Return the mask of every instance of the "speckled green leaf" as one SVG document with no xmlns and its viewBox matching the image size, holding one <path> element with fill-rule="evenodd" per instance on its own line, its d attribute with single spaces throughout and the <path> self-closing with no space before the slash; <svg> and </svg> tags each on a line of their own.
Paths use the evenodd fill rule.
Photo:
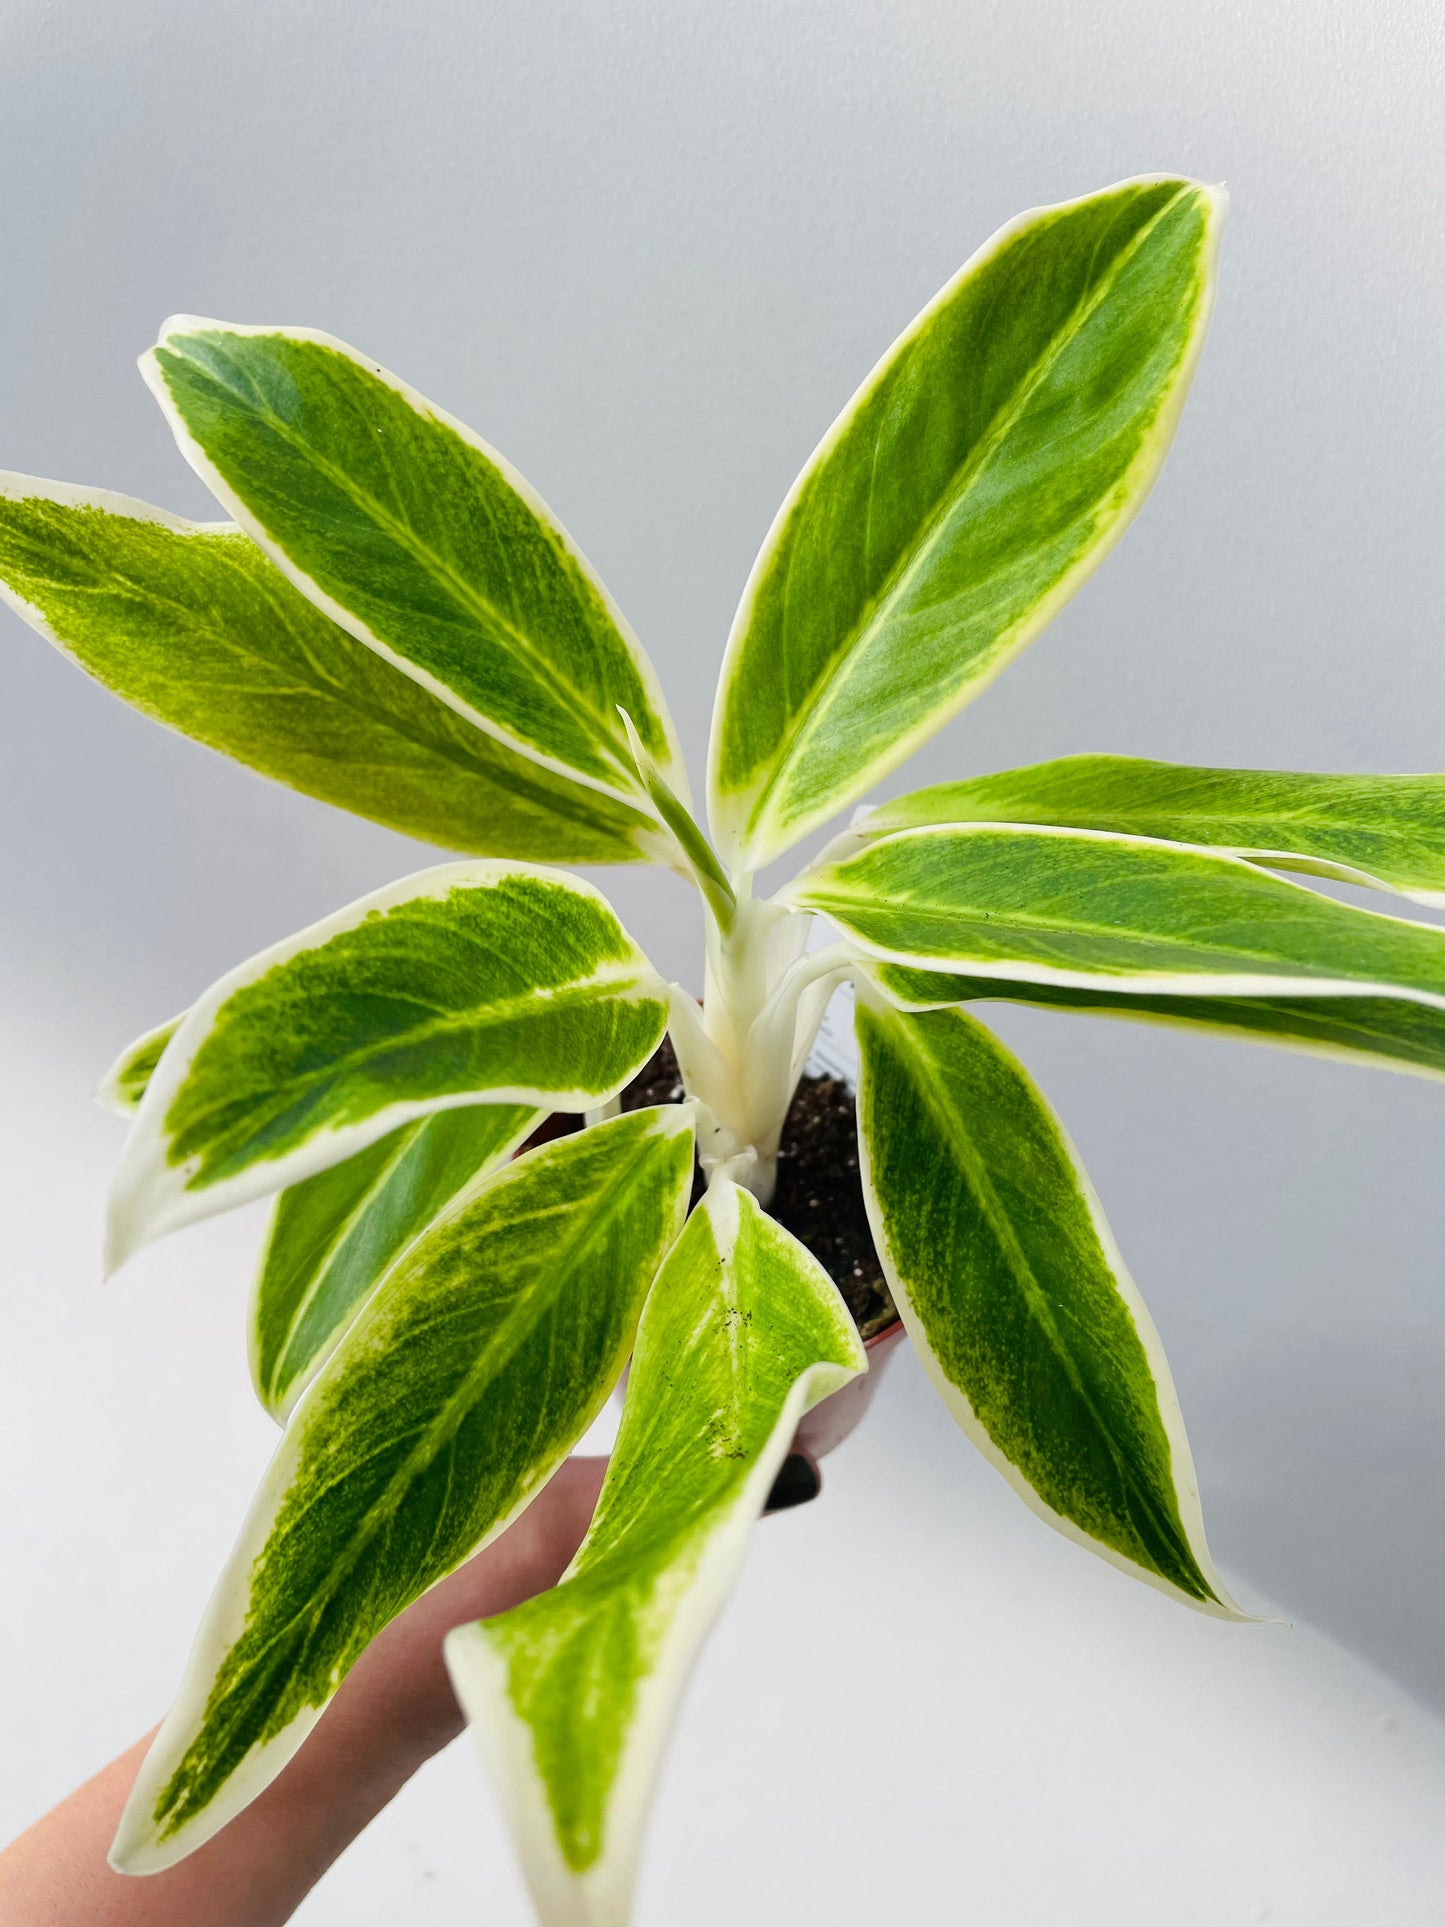
<svg viewBox="0 0 1445 1927">
<path fill-rule="evenodd" d="M 589 1536 L 561 1585 L 507 1614 L 451 1633 L 446 1648 L 453 1680 L 507 1808 L 543 1927 L 615 1927 L 626 1921 L 640 1837 L 662 1752 L 687 1674 L 743 1559 L 747 1538 L 803 1412 L 867 1366 L 862 1347 L 836 1288 L 812 1256 L 735 1185 L 715 1184 L 665 1263 L 644 1311 L 619 1434 Z"/>
<path fill-rule="evenodd" d="M 136 1118 L 112 1195 L 109 1232 L 111 1265 L 162 1232 L 298 1181 L 349 1156 L 414 1118 L 479 1100 L 577 1112 L 599 1106 L 620 1090 L 662 1039 L 667 1017 L 666 990 L 596 889 L 564 873 L 527 865 L 480 861 L 437 867 L 378 891 L 241 965 L 206 992 L 187 1015 L 153 1077 Z"/>
<path fill-rule="evenodd" d="M 1373 1063 L 1379 1067 L 1431 1077 L 1445 1077 L 1445 1009 L 1410 1001 L 1366 996 L 1270 998 L 1160 996 L 1126 991 L 998 980 L 911 969 L 899 965 L 869 964 L 868 975 L 889 999 L 905 1009 L 926 1010 L 977 1000 L 1004 1000 L 1096 1015 L 1206 1029 L 1349 1062 Z"/>
<path fill-rule="evenodd" d="M 1396 891 L 1421 903 L 1445 906 L 1445 775 L 1341 775 L 1192 767 L 1117 756 L 1080 755 L 913 792 L 873 811 L 857 828 L 866 838 L 913 826 L 957 822 L 1012 822 L 1087 828 L 1225 849 L 1259 863 Z"/>
<path fill-rule="evenodd" d="M 358 1656 L 392 1618 L 504 1528 L 536 1494 L 601 1409 L 631 1350 L 642 1303 L 663 1256 L 681 1228 L 693 1166 L 689 1113 L 673 1106 L 628 1114 L 530 1153 L 480 1182 L 399 1259 L 307 1394 L 282 1440 L 204 1619 L 176 1702 L 142 1766 L 111 1855 L 125 1872 L 154 1872 L 192 1852 L 254 1798 L 294 1754 Z"/>
<path fill-rule="evenodd" d="M 865 792 L 971 699 L 1039 632 L 1097 566 L 1142 503 L 1168 449 L 1207 327 L 1224 196 L 1186 180 L 1153 176 L 1019 217 L 982 248 L 885 356 L 816 451 L 782 508 L 751 575 L 729 644 L 713 731 L 710 804 L 716 835 L 756 867 Z"/>
<path fill-rule="evenodd" d="M 96 680 L 150 717 L 288 786 L 421 839 L 466 853 L 591 863 L 657 860 L 666 845 L 651 815 L 546 769 L 479 729 L 311 606 L 242 531 L 230 524 L 193 524 L 124 496 L 0 474 L 0 597 Z"/>
<path fill-rule="evenodd" d="M 820 910 L 836 921 L 864 952 L 884 961 L 993 979 L 1183 996 L 1288 997 L 1314 994 L 1396 996 L 1445 1008 L 1445 929 L 1356 909 L 1234 857 L 1173 844 L 1094 832 L 1007 825 L 955 825 L 894 833 L 801 878 L 785 894 L 798 907 Z"/>
<path fill-rule="evenodd" d="M 274 1205 L 253 1293 L 249 1327 L 252 1379 L 263 1406 L 283 1422 L 391 1264 L 467 1185 L 505 1159 L 538 1123 L 543 1113 L 520 1105 L 474 1105 L 435 1113 L 404 1126 L 354 1156 L 281 1192 Z"/>
<path fill-rule="evenodd" d="M 959 1009 L 909 1016 L 864 997 L 858 1008 L 860 1144 L 870 1222 L 893 1294 L 925 1367 L 957 1422 L 1035 1510 L 1069 1537 L 1206 1611 L 1238 1616 L 1208 1559 L 1192 1465 L 1176 1397 L 1159 1342 L 1071 1144 L 1025 1071 L 983 1026 Z"/>
<path fill-rule="evenodd" d="M 640 790 L 616 706 L 626 707 L 650 753 L 679 786 L 684 779 L 656 676 L 600 583 L 544 503 L 496 452 L 405 384 L 333 337 L 307 330 L 241 327 L 183 316 L 172 318 L 141 366 L 188 459 L 236 519 L 317 606 L 469 719 L 526 756 L 628 799 Z"/>
<path fill-rule="evenodd" d="M 165 1049 L 182 1021 L 182 1017 L 176 1017 L 146 1032 L 131 1043 L 111 1065 L 94 1094 L 98 1102 L 118 1114 L 129 1115 L 137 1110 Z"/>
</svg>

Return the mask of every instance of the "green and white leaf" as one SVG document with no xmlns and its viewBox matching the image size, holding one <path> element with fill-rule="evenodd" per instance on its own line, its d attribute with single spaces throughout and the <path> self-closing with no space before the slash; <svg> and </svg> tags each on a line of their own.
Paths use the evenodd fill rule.
<svg viewBox="0 0 1445 1927">
<path fill-rule="evenodd" d="M 1364 996 L 1265 998 L 1159 996 L 1128 991 L 999 980 L 915 970 L 899 965 L 869 963 L 866 972 L 888 1000 L 906 1010 L 926 1010 L 983 1000 L 1002 1000 L 1123 1019 L 1199 1028 L 1353 1063 L 1366 1062 L 1382 1068 L 1429 1077 L 1445 1077 L 1445 1009 L 1412 1001 Z"/>
<path fill-rule="evenodd" d="M 654 672 L 597 578 L 541 499 L 495 451 L 404 383 L 344 343 L 312 330 L 245 327 L 181 316 L 170 319 L 141 367 L 191 465 L 251 536 L 315 606 L 472 722 L 527 758 L 631 802 L 639 787 L 616 706 L 628 709 L 649 752 L 679 788 L 685 785 L 674 735 Z"/>
<path fill-rule="evenodd" d="M 666 842 L 650 814 L 546 768 L 481 730 L 313 607 L 238 527 L 188 522 L 125 496 L 0 474 L 0 597 L 99 683 L 154 719 L 290 787 L 408 834 L 464 853 L 591 863 L 665 860 Z"/>
<path fill-rule="evenodd" d="M 740 1566 L 748 1536 L 803 1412 L 866 1368 L 864 1352 L 838 1291 L 814 1258 L 739 1188 L 724 1179 L 713 1186 L 666 1260 L 644 1310 L 620 1430 L 589 1536 L 559 1587 L 499 1617 L 453 1631 L 445 1645 L 454 1684 L 505 1803 L 543 1927 L 624 1927 L 649 1800 L 686 1676 Z"/>
<path fill-rule="evenodd" d="M 1182 996 L 1287 997 L 1319 994 L 1400 997 L 1445 1008 L 1445 928 L 1380 915 L 1344 904 L 1235 857 L 1176 844 L 1091 831 L 1000 825 L 956 825 L 897 832 L 799 878 L 783 895 L 796 907 L 824 912 L 866 953 L 886 962 L 999 980 Z"/>
<path fill-rule="evenodd" d="M 279 1422 L 285 1419 L 390 1266 L 463 1189 L 507 1158 L 543 1117 L 539 1110 L 513 1105 L 472 1105 L 420 1117 L 355 1155 L 281 1192 L 274 1204 L 252 1298 L 249 1332 L 252 1379 L 261 1403 Z"/>
<path fill-rule="evenodd" d="M 783 505 L 751 574 L 730 638 L 713 726 L 710 798 L 713 826 L 725 854 L 756 868 L 860 796 L 964 706 L 1036 636 L 1105 557 L 1145 498 L 1169 447 L 1208 325 L 1224 194 L 1183 179 L 1150 176 L 1019 217 L 990 239 L 893 345 L 825 437 Z"/>
<path fill-rule="evenodd" d="M 129 1116 L 137 1110 L 164 1051 L 183 1020 L 184 1013 L 148 1031 L 133 1041 L 112 1064 L 96 1090 L 96 1100 L 105 1107 L 121 1115 Z"/>
<path fill-rule="evenodd" d="M 165 1231 L 293 1184 L 354 1154 L 415 1117 L 479 1101 L 576 1112 L 599 1107 L 618 1093 L 660 1042 L 668 1019 L 666 990 L 600 893 L 576 878 L 536 866 L 481 860 L 433 868 L 374 893 L 240 965 L 199 998 L 165 1052 L 136 1117 L 112 1194 L 108 1238 L 111 1267 Z"/>
<path fill-rule="evenodd" d="M 1240 1617 L 1208 1559 L 1192 1462 L 1171 1378 L 1155 1331 L 1067 1136 L 1021 1066 L 982 1025 L 959 1009 L 910 1016 L 864 997 L 858 1006 L 860 1157 L 873 1236 L 896 1303 L 933 1383 L 961 1427 L 1040 1517 L 1115 1565 L 1218 1617 Z"/>
<path fill-rule="evenodd" d="M 121 1821 L 111 1860 L 126 1873 L 156 1872 L 192 1852 L 255 1798 L 294 1754 L 367 1644 L 398 1614 L 505 1528 L 538 1492 L 602 1408 L 628 1357 L 648 1287 L 682 1224 L 693 1166 L 689 1112 L 670 1107 L 628 1114 L 530 1153 L 481 1181 L 402 1255 L 311 1388 L 284 1436 L 204 1619 L 176 1702 L 147 1756 Z"/>
<path fill-rule="evenodd" d="M 1445 906 L 1445 775 L 1349 775 L 1201 768 L 1117 756 L 1081 755 L 924 789 L 883 805 L 860 823 L 857 833 L 869 838 L 916 826 L 969 822 L 1011 822 L 1086 828 L 1224 849 L 1259 863 L 1395 891 L 1425 905 Z"/>
</svg>

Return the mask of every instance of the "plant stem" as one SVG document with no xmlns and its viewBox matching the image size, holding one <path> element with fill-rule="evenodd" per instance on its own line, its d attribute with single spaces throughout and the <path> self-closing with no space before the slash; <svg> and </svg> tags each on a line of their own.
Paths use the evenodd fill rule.
<svg viewBox="0 0 1445 1927">
<path fill-rule="evenodd" d="M 746 1186 L 765 1205 L 774 1193 L 779 1139 L 803 1062 L 839 970 L 839 958 L 829 951 L 810 959 L 805 952 L 812 916 L 752 896 L 750 875 L 732 878 L 736 908 L 725 929 L 714 915 L 708 917 L 705 995 L 701 1006 L 674 985 L 672 1036 L 687 1090 L 698 1103 L 699 1157 L 710 1178 L 725 1175 Z"/>
</svg>

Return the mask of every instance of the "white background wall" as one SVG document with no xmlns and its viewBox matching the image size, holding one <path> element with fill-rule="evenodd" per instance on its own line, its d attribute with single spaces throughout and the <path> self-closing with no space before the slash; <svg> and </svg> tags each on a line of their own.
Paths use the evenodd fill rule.
<svg viewBox="0 0 1445 1927">
<path fill-rule="evenodd" d="M 987 232 L 1019 209 L 1155 168 L 1228 181 L 1234 205 L 1215 331 L 1159 493 L 1108 566 L 1030 655 L 908 769 L 912 784 L 1079 749 L 1339 770 L 1445 766 L 1441 513 L 1445 439 L 1442 19 L 1434 0 L 1070 4 L 1068 0 L 733 0 L 730 5 L 260 0 L 225 10 L 145 0 L 9 0 L 0 14 L 0 463 L 208 512 L 131 365 L 170 310 L 330 327 L 396 368 L 507 451 L 575 530 L 658 660 L 691 751 L 702 754 L 716 655 L 747 566 L 786 484 L 874 356 Z M 1440 1087 L 1165 1031 L 1013 1011 L 1000 1019 L 1077 1137 L 1170 1350 L 1195 1443 L 1215 1548 L 1249 1601 L 1274 1601 L 1297 1627 L 1229 1630 L 1192 1617 L 1051 1539 L 951 1432 L 906 1361 L 811 1511 L 771 1525 L 691 1699 L 653 1839 L 642 1922 L 966 1919 L 1201 1927 L 1441 1919 L 1445 1558 Z M 86 1098 L 113 1049 L 246 953 L 428 858 L 418 847 L 265 784 L 123 711 L 7 616 L 0 625 L 0 1042 L 9 1099 L 0 1128 L 7 1249 L 0 1393 L 3 1548 L 0 1831 L 17 1827 L 156 1716 L 271 1438 L 246 1391 L 240 1331 L 255 1214 L 183 1234 L 100 1291 L 94 1253 L 117 1130 Z M 526 1917 L 485 1793 L 460 1751 L 416 1787 L 302 1911 L 308 1927 Z M 606 886 L 668 970 L 695 977 L 695 937 L 669 881 L 627 873 Z"/>
</svg>

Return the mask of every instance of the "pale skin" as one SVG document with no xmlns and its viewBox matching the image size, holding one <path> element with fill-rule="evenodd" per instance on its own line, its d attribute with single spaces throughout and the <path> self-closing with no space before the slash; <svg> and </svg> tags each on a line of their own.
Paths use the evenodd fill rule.
<svg viewBox="0 0 1445 1927">
<path fill-rule="evenodd" d="M 389 1802 L 420 1766 L 459 1734 L 463 1724 L 443 1663 L 442 1639 L 456 1625 L 500 1613 L 556 1583 L 585 1535 L 606 1468 L 606 1459 L 577 1457 L 567 1462 L 519 1520 L 493 1544 L 402 1614 L 366 1649 L 296 1758 L 235 1821 L 190 1857 L 162 1874 L 135 1878 L 113 1872 L 105 1856 L 152 1735 L 147 1735 L 48 1813 L 0 1855 L 0 1920 L 8 1927 L 281 1927 L 345 1848 Z M 799 1452 L 772 1495 L 774 1507 L 794 1505 L 817 1493 L 816 1465 Z"/>
<path fill-rule="evenodd" d="M 463 1724 L 441 1658 L 443 1635 L 456 1625 L 504 1611 L 556 1582 L 574 1554 L 592 1515 L 606 1462 L 599 1458 L 574 1458 L 503 1537 L 400 1615 L 365 1651 L 300 1752 L 269 1788 L 228 1827 L 175 1868 L 142 1878 L 119 1875 L 107 1865 L 106 1852 L 151 1736 L 144 1738 L 63 1801 L 0 1855 L 0 1920 L 15 1927 L 280 1927 L 351 1840 L 382 1810 L 418 1768 L 459 1733 Z"/>
</svg>

